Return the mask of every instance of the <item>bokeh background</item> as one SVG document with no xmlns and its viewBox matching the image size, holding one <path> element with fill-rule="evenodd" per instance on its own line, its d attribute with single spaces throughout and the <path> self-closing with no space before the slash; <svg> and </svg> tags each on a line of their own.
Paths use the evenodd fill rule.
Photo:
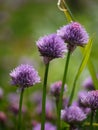
<svg viewBox="0 0 98 130">
<path fill-rule="evenodd" d="M 39 74 L 42 78 L 41 79 L 43 82 L 44 66 L 42 59 L 39 55 L 39 53 L 36 46 L 36 42 L 41 36 L 56 32 L 56 30 L 67 23 L 66 17 L 65 17 L 64 13 L 59 10 L 57 6 L 57 0 L 0 0 L 0 86 L 4 91 L 4 96 L 6 100 L 6 95 L 11 92 L 16 92 L 17 88 L 10 85 L 10 79 L 9 75 L 10 71 L 18 65 L 23 63 L 27 63 L 32 65 L 38 70 Z M 94 65 L 96 73 L 98 72 L 98 18 L 98 0 L 66 0 L 76 20 L 81 23 L 85 27 L 89 34 L 89 36 L 95 35 L 91 54 L 91 59 Z M 82 59 L 82 56 L 78 47 L 71 56 L 69 68 L 67 80 L 68 86 L 68 90 L 70 93 L 70 91 L 74 78 Z M 63 73 L 65 60 L 63 59 L 57 59 L 53 61 L 52 60 L 50 67 L 49 73 L 48 86 L 53 82 L 57 81 L 62 79 L 62 75 Z M 81 85 L 83 81 L 89 74 L 87 67 L 86 68 L 81 75 L 77 84 L 77 88 L 81 90 Z M 37 89 L 42 89 L 42 83 L 37 86 L 31 89 L 31 88 L 27 90 L 27 96 L 30 92 L 31 93 Z M 2 108 L 1 106 L 0 109 L 6 110 L 7 108 L 7 103 L 5 106 L 3 102 Z M 5 100 L 2 101 L 5 102 Z"/>
</svg>

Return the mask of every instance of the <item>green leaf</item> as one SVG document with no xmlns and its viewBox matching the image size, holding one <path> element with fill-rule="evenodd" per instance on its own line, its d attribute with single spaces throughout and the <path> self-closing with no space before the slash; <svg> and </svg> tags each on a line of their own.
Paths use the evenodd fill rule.
<svg viewBox="0 0 98 130">
<path fill-rule="evenodd" d="M 98 81 L 95 69 L 93 64 L 89 58 L 88 64 L 88 68 L 92 78 L 95 88 L 96 89 L 98 89 Z"/>
<path fill-rule="evenodd" d="M 90 58 L 89 57 L 88 65 L 87 63 L 89 71 L 93 81 L 95 88 L 96 89 L 98 89 L 98 79 L 97 78 L 95 69 L 93 64 Z M 81 49 L 83 55 L 87 55 L 85 54 L 87 51 L 88 47 L 86 47 L 84 51 Z M 93 42 L 93 37 L 92 40 Z"/>
<path fill-rule="evenodd" d="M 69 99 L 68 107 L 69 106 L 71 105 L 74 94 L 76 86 L 77 81 L 79 77 L 86 65 L 89 59 L 91 51 L 92 46 L 93 38 L 91 38 L 85 48 L 82 61 L 79 67 L 78 71 L 74 80 L 73 86 L 72 89 Z"/>
<path fill-rule="evenodd" d="M 74 21 L 73 15 L 72 14 L 64 0 L 58 0 L 58 3 L 57 4 L 59 9 L 64 12 L 64 13 L 66 17 L 68 22 L 70 22 Z"/>
<path fill-rule="evenodd" d="M 89 42 L 88 43 L 85 48 L 84 52 L 84 56 L 80 65 L 79 70 L 78 68 L 77 78 L 78 78 L 87 64 L 88 61 L 90 56 L 92 46 L 93 38 L 90 38 Z"/>
</svg>

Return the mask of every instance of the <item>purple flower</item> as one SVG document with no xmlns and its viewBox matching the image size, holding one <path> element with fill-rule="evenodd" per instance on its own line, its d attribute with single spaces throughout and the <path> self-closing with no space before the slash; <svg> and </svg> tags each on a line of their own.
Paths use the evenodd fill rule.
<svg viewBox="0 0 98 130">
<path fill-rule="evenodd" d="M 25 64 L 27 65 L 23 64 L 19 66 L 13 70 L 10 74 L 10 75 L 12 79 L 12 84 L 17 86 L 21 88 L 21 87 L 24 88 L 29 87 L 35 85 L 35 84 L 40 82 L 40 77 L 38 76 L 38 72 L 31 66 L 27 64 Z"/>
<path fill-rule="evenodd" d="M 54 117 L 54 113 L 53 115 L 55 107 L 54 101 L 53 103 L 50 99 L 47 99 L 46 102 L 45 113 L 46 111 L 46 118 L 49 119 L 53 119 Z M 38 105 L 36 109 L 36 112 L 39 114 L 43 113 L 42 112 L 42 102 L 39 104 Z"/>
<path fill-rule="evenodd" d="M 4 94 L 3 90 L 4 89 L 0 88 L 0 99 L 2 99 Z"/>
<path fill-rule="evenodd" d="M 44 61 L 46 64 L 50 61 L 55 58 L 59 58 L 63 57 L 65 52 L 67 51 L 66 46 L 64 43 L 64 42 L 60 37 L 55 34 L 50 34 L 50 35 L 42 37 L 37 41 L 37 46 L 39 51 L 42 57 L 43 56 L 44 57 Z"/>
<path fill-rule="evenodd" d="M 49 119 L 53 119 L 54 118 L 54 114 L 53 114 L 55 109 L 55 105 L 53 101 L 49 99 L 47 99 L 46 102 L 45 110 L 46 114 L 46 118 Z M 37 114 L 42 114 L 42 102 L 37 106 L 36 110 Z"/>
<path fill-rule="evenodd" d="M 86 114 L 84 114 L 84 113 L 79 107 L 74 105 L 75 106 L 71 106 L 65 110 L 62 110 L 61 113 L 61 118 L 66 122 L 70 124 L 76 124 L 80 123 L 86 119 Z"/>
<path fill-rule="evenodd" d="M 87 105 L 87 103 L 85 99 L 88 93 L 87 91 L 80 91 L 78 95 L 78 102 L 77 100 L 78 105 L 83 111 L 86 115 L 90 114 L 91 110 Z"/>
<path fill-rule="evenodd" d="M 94 91 L 89 91 L 87 95 L 84 100 L 87 106 L 91 108 L 93 110 L 94 110 L 98 109 L 98 90 L 92 90 Z"/>
<path fill-rule="evenodd" d="M 86 90 L 95 90 L 95 87 L 91 77 L 89 77 L 85 79 L 82 85 Z"/>
<path fill-rule="evenodd" d="M 46 122 L 45 125 L 45 130 L 56 130 L 56 126 L 55 126 L 48 122 Z M 41 124 L 39 123 L 33 127 L 33 130 L 41 130 Z"/>
<path fill-rule="evenodd" d="M 14 114 L 17 115 L 19 111 L 19 95 L 15 93 L 11 93 L 7 95 L 7 99 L 9 103 L 9 107 L 8 105 L 10 111 Z M 26 111 L 26 107 L 23 103 L 22 108 L 22 113 L 25 113 Z"/>
<path fill-rule="evenodd" d="M 8 102 L 12 104 L 15 103 L 19 103 L 19 95 L 15 93 L 9 93 L 7 96 L 7 98 Z"/>
<path fill-rule="evenodd" d="M 72 104 L 72 106 L 77 106 L 85 113 L 83 114 L 89 115 L 91 111 L 92 110 L 88 107 L 86 106 L 83 105 L 85 104 L 81 105 L 83 104 L 78 101 L 74 101 Z"/>
<path fill-rule="evenodd" d="M 36 104 L 37 105 L 41 103 L 42 101 L 42 92 L 40 91 L 36 91 L 38 92 L 34 92 L 34 93 L 30 95 L 30 101 Z"/>
<path fill-rule="evenodd" d="M 7 118 L 6 114 L 2 111 L 0 111 L 0 123 L 6 123 L 7 119 Z"/>
<path fill-rule="evenodd" d="M 75 46 L 84 46 L 88 41 L 89 37 L 85 29 L 80 23 L 76 22 L 73 22 L 69 24 L 65 26 L 64 26 L 57 31 L 57 35 L 61 37 L 65 42 L 66 43 L 68 44 L 68 48 L 71 52 L 72 51 L 77 47 Z"/>
<path fill-rule="evenodd" d="M 19 103 L 11 103 L 9 106 L 10 111 L 15 115 L 18 115 L 19 111 Z M 26 108 L 23 104 L 22 107 L 22 113 L 26 113 Z"/>
<path fill-rule="evenodd" d="M 59 81 L 54 83 L 50 86 L 50 90 L 51 94 L 57 98 L 60 96 L 60 93 L 62 85 L 62 81 Z M 66 84 L 64 87 L 64 91 L 66 91 Z"/>
<path fill-rule="evenodd" d="M 78 101 L 79 105 L 86 107 L 86 104 L 85 99 L 88 93 L 87 91 L 80 91 L 78 94 Z"/>
</svg>

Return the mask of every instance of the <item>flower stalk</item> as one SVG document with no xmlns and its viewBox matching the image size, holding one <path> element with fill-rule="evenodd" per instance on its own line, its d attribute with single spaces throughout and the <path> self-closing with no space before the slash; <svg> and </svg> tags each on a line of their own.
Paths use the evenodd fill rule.
<svg viewBox="0 0 98 130">
<path fill-rule="evenodd" d="M 93 124 L 94 112 L 95 111 L 91 110 L 91 115 L 90 126 L 90 130 L 93 130 Z"/>
<path fill-rule="evenodd" d="M 46 114 L 45 110 L 46 100 L 46 89 L 47 85 L 48 73 L 49 67 L 49 63 L 47 64 L 46 65 L 44 77 L 43 91 L 42 102 L 42 119 L 41 126 L 41 130 L 44 130 L 45 128 L 44 129 L 45 125 L 45 118 Z"/>
<path fill-rule="evenodd" d="M 66 78 L 68 70 L 69 61 L 71 52 L 69 51 L 68 50 L 67 59 L 66 60 L 64 73 L 62 83 L 61 91 L 59 100 L 58 111 L 58 117 L 57 126 L 57 130 L 60 130 L 61 125 L 60 127 L 61 124 L 60 121 L 61 114 L 62 102 L 63 95 L 64 87 L 66 80 Z"/>
<path fill-rule="evenodd" d="M 21 130 L 22 124 L 22 120 L 21 122 L 22 118 L 21 120 L 22 115 L 21 117 L 22 113 L 22 106 L 23 98 L 24 88 L 21 89 L 20 97 L 19 106 L 19 110 L 18 123 L 18 130 Z"/>
</svg>

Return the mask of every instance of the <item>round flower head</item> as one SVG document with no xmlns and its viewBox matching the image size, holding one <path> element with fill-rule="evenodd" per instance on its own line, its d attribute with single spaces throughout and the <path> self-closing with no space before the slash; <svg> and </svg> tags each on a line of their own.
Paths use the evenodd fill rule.
<svg viewBox="0 0 98 130">
<path fill-rule="evenodd" d="M 72 106 L 77 106 L 85 113 L 83 114 L 89 115 L 91 111 L 91 109 L 89 107 L 85 106 L 84 107 L 84 103 L 83 105 L 78 99 L 78 101 L 74 101 L 72 104 Z"/>
<path fill-rule="evenodd" d="M 45 130 L 56 130 L 56 126 L 55 126 L 48 122 L 46 122 L 45 125 Z M 33 127 L 33 130 L 41 130 L 41 124 L 38 123 L 38 124 Z"/>
<path fill-rule="evenodd" d="M 64 42 L 60 37 L 55 34 L 52 34 L 45 36 L 41 38 L 37 41 L 37 46 L 39 51 L 41 55 L 42 57 L 43 55 L 44 61 L 46 64 L 51 60 L 55 58 L 59 58 L 63 57 L 65 52 L 67 51 L 66 46 L 64 43 Z"/>
<path fill-rule="evenodd" d="M 38 72 L 31 66 L 27 64 L 25 64 L 27 65 L 23 64 L 19 66 L 12 71 L 11 71 L 10 75 L 12 79 L 12 84 L 17 86 L 21 88 L 24 88 L 32 86 L 35 84 L 40 82 L 40 77 L 38 76 Z"/>
<path fill-rule="evenodd" d="M 73 22 L 69 24 L 65 26 L 64 26 L 59 30 L 57 31 L 57 35 L 59 35 L 65 42 L 66 44 L 67 42 L 68 48 L 71 52 L 72 51 L 77 47 L 75 46 L 84 46 L 88 41 L 89 37 L 84 27 L 80 24 L 77 22 Z"/>
<path fill-rule="evenodd" d="M 61 113 L 61 118 L 66 122 L 70 124 L 76 124 L 80 123 L 84 120 L 86 119 L 86 115 L 84 113 L 79 107 L 74 105 L 75 106 L 71 106 L 65 110 L 62 110 Z"/>
<path fill-rule="evenodd" d="M 63 82 L 59 81 L 54 83 L 50 86 L 50 91 L 53 96 L 58 97 L 60 96 L 61 86 L 62 88 L 62 83 Z M 64 89 L 66 92 L 66 86 L 65 84 Z"/>
<path fill-rule="evenodd" d="M 98 90 L 94 90 L 89 92 L 88 93 L 85 99 L 84 99 L 88 107 L 89 107 L 93 110 L 94 110 L 98 109 Z"/>
<path fill-rule="evenodd" d="M 89 77 L 84 80 L 86 81 L 84 81 L 82 86 L 87 90 L 95 90 L 95 87 L 91 77 Z"/>
<path fill-rule="evenodd" d="M 80 91 L 78 94 L 78 104 L 82 106 L 86 107 L 86 104 L 85 99 L 88 93 L 87 91 Z"/>
</svg>

